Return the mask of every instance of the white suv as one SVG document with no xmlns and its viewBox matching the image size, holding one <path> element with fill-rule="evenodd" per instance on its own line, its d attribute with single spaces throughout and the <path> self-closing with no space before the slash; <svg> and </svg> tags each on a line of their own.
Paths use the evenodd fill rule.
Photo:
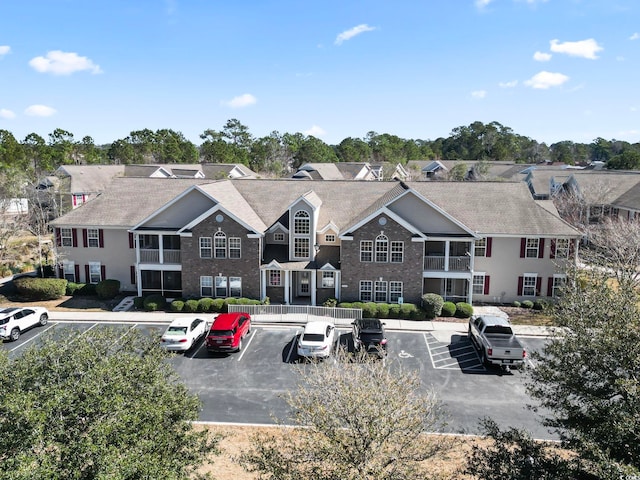
<svg viewBox="0 0 640 480">
<path fill-rule="evenodd" d="M 21 333 L 28 329 L 38 325 L 43 326 L 47 324 L 48 320 L 48 312 L 46 308 L 42 307 L 22 308 L 24 307 L 9 307 L 0 309 L 0 339 L 5 340 L 15 341 L 20 337 Z"/>
</svg>

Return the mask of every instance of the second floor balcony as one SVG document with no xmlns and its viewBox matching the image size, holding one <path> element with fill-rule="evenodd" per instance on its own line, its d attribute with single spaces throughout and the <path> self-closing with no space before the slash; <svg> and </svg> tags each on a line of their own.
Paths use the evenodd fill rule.
<svg viewBox="0 0 640 480">
<path fill-rule="evenodd" d="M 181 254 L 180 250 L 163 249 L 162 251 L 159 249 L 140 249 L 140 263 L 147 264 L 181 264 Z"/>
<path fill-rule="evenodd" d="M 447 257 L 443 255 L 428 255 L 424 257 L 424 263 L 423 267 L 425 271 L 469 271 L 471 267 L 471 260 L 469 255 L 462 256 L 451 256 Z"/>
</svg>

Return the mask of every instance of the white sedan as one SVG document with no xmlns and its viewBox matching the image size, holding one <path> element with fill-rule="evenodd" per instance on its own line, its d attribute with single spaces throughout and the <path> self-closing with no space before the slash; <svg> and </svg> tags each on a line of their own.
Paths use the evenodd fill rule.
<svg viewBox="0 0 640 480">
<path fill-rule="evenodd" d="M 21 307 L 0 308 L 0 339 L 14 341 L 16 341 L 24 331 L 38 325 L 43 326 L 47 324 L 49 315 L 47 309 L 43 307 L 31 307 L 27 308 Z"/>
<path fill-rule="evenodd" d="M 298 356 L 308 358 L 325 358 L 330 356 L 336 337 L 336 329 L 333 323 L 326 321 L 311 321 L 306 324 L 303 332 L 298 341 L 297 350 Z"/>
<path fill-rule="evenodd" d="M 173 320 L 161 338 L 161 346 L 168 350 L 175 351 L 188 351 L 206 334 L 208 325 L 206 321 L 200 318 L 189 317 L 187 318 L 180 318 Z"/>
</svg>

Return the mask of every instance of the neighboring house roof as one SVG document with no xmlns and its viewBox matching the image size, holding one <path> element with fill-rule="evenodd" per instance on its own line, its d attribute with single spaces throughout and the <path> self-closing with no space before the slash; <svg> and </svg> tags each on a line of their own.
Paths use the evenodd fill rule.
<svg viewBox="0 0 640 480">
<path fill-rule="evenodd" d="M 152 164 L 147 164 L 145 165 L 125 165 L 124 174 L 125 177 L 163 177 L 167 178 L 171 176 L 171 172 L 168 170 L 158 165 Z"/>
<path fill-rule="evenodd" d="M 240 164 L 207 163 L 202 165 L 202 170 L 206 178 L 212 179 L 235 178 L 255 178 L 257 177 L 256 173 L 244 165 Z"/>
<path fill-rule="evenodd" d="M 121 177 L 124 175 L 124 165 L 65 165 L 59 167 L 54 174 L 59 178 L 70 178 L 69 193 L 96 193 L 104 191 L 114 178 Z"/>
<path fill-rule="evenodd" d="M 334 164 L 338 170 L 342 175 L 342 179 L 349 180 L 357 180 L 362 179 L 367 180 L 374 179 L 374 177 L 369 164 L 365 162 L 340 162 L 335 164 Z"/>
<path fill-rule="evenodd" d="M 526 184 L 505 182 L 412 182 L 408 183 L 348 181 L 338 182 L 327 181 L 314 183 L 310 194 L 309 183 L 284 179 L 274 180 L 268 179 L 252 181 L 232 180 L 215 182 L 203 179 L 161 179 L 117 178 L 110 189 L 91 202 L 55 220 L 52 225 L 57 226 L 132 227 L 195 185 L 219 202 L 235 216 L 262 232 L 286 216 L 286 208 L 302 197 L 321 203 L 317 225 L 322 226 L 333 223 L 339 231 L 397 199 L 410 188 L 473 231 L 488 235 L 526 235 L 579 236 L 578 232 L 532 199 Z M 186 224 L 193 219 L 184 219 Z"/>
<path fill-rule="evenodd" d="M 640 183 L 640 172 L 616 172 L 592 170 L 573 171 L 571 176 L 577 185 L 580 193 L 589 199 L 590 203 L 606 205 L 613 204 L 623 195 Z M 627 202 L 631 201 L 632 195 L 626 197 Z M 640 209 L 640 204 L 635 206 Z"/>
</svg>

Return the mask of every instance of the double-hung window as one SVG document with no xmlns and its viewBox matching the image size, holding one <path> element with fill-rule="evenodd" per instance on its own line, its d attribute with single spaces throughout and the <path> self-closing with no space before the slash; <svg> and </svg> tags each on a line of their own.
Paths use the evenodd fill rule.
<svg viewBox="0 0 640 480">
<path fill-rule="evenodd" d="M 522 296 L 536 296 L 536 292 L 537 274 L 525 274 L 523 278 L 523 283 Z"/>
<path fill-rule="evenodd" d="M 487 240 L 486 238 L 480 238 L 482 239 L 477 239 L 475 242 L 474 251 L 474 255 L 477 257 L 482 257 L 486 256 Z"/>
<path fill-rule="evenodd" d="M 539 238 L 526 238 L 526 242 L 525 255 L 526 258 L 538 258 L 539 246 Z"/>
<path fill-rule="evenodd" d="M 237 237 L 229 237 L 229 258 L 234 259 L 241 259 L 241 238 Z"/>
<path fill-rule="evenodd" d="M 70 228 L 61 228 L 60 231 L 60 237 L 61 245 L 66 247 L 70 247 L 73 246 L 73 238 L 72 229 Z"/>
<path fill-rule="evenodd" d="M 360 262 L 372 262 L 373 258 L 373 242 L 369 240 L 362 240 L 360 243 Z"/>
<path fill-rule="evenodd" d="M 552 297 L 556 297 L 560 296 L 562 288 L 565 286 L 566 282 L 566 275 L 555 274 L 553 278 L 552 291 Z"/>
<path fill-rule="evenodd" d="M 100 244 L 99 239 L 99 233 L 98 229 L 97 229 L 89 228 L 91 229 L 87 229 L 87 237 L 88 247 L 98 248 Z"/>
<path fill-rule="evenodd" d="M 242 277 L 229 277 L 229 296 L 238 298 L 242 297 Z"/>
<path fill-rule="evenodd" d="M 364 302 L 368 302 L 372 301 L 373 282 L 371 281 L 364 280 L 359 282 L 359 295 L 360 301 Z"/>
<path fill-rule="evenodd" d="M 222 297 L 226 297 L 227 295 L 227 277 L 225 276 L 216 276 L 215 279 L 215 296 L 219 298 Z"/>
<path fill-rule="evenodd" d="M 98 283 L 102 280 L 101 275 L 101 263 L 99 262 L 89 262 L 89 283 L 93 284 L 97 284 Z"/>
<path fill-rule="evenodd" d="M 200 295 L 203 297 L 213 297 L 213 276 L 200 276 Z"/>
<path fill-rule="evenodd" d="M 391 241 L 391 263 L 403 263 L 404 247 L 404 241 Z"/>
<path fill-rule="evenodd" d="M 397 303 L 399 299 L 403 296 L 403 282 L 399 281 L 389 281 L 389 303 Z"/>
<path fill-rule="evenodd" d="M 567 238 L 557 238 L 555 241 L 555 258 L 561 259 L 565 259 L 569 257 L 569 250 L 570 240 Z"/>
<path fill-rule="evenodd" d="M 374 302 L 387 302 L 387 281 L 375 281 L 374 290 Z"/>
<path fill-rule="evenodd" d="M 483 295 L 485 290 L 485 274 L 483 273 L 477 273 L 473 275 L 473 294 L 478 295 Z"/>
<path fill-rule="evenodd" d="M 212 248 L 212 237 L 199 237 L 200 258 L 212 258 L 213 251 Z"/>
</svg>

